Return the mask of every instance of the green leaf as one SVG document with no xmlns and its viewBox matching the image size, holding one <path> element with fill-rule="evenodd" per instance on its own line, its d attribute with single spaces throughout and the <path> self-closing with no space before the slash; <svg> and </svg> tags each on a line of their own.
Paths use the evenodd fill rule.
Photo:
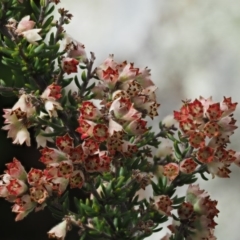
<svg viewBox="0 0 240 240">
<path fill-rule="evenodd" d="M 79 65 L 80 69 L 86 69 L 88 67 L 84 65 Z"/>
<path fill-rule="evenodd" d="M 49 9 L 49 5 L 48 8 L 45 12 L 45 16 L 49 15 L 54 11 L 55 7 L 53 4 Z"/>
<path fill-rule="evenodd" d="M 0 52 L 6 54 L 6 55 L 11 56 L 13 52 L 14 54 L 14 51 L 9 50 L 5 47 L 0 47 Z"/>
<path fill-rule="evenodd" d="M 174 152 L 177 159 L 182 160 L 182 153 L 178 145 L 179 144 L 178 141 L 175 140 L 174 142 L 174 146 L 173 144 L 174 148 L 175 151 Z"/>
<path fill-rule="evenodd" d="M 209 178 L 205 177 L 204 173 L 200 173 L 201 176 L 203 180 L 208 181 L 208 179 Z"/>
<path fill-rule="evenodd" d="M 81 85 L 80 84 L 77 76 L 75 76 L 74 79 L 74 81 L 76 85 L 79 89 L 81 89 Z"/>
<path fill-rule="evenodd" d="M 88 88 L 87 86 L 86 91 L 92 90 L 93 87 L 95 87 L 95 83 L 91 84 Z"/>
<path fill-rule="evenodd" d="M 125 180 L 125 177 L 123 176 L 122 176 L 118 177 L 117 181 L 118 180 L 116 185 L 114 187 L 115 189 L 121 187 L 122 187 L 123 184 Z M 131 181 L 130 178 L 129 181 Z"/>
<path fill-rule="evenodd" d="M 68 195 L 63 203 L 63 210 L 65 214 L 68 214 L 69 210 L 69 200 Z"/>
<path fill-rule="evenodd" d="M 162 230 L 164 228 L 161 227 L 153 230 L 151 231 L 153 232 L 158 232 Z"/>
<path fill-rule="evenodd" d="M 65 126 L 59 125 L 61 123 L 57 124 L 52 122 L 48 120 L 44 120 L 44 119 L 38 117 L 37 119 L 39 123 L 46 126 L 50 126 L 51 127 L 55 129 L 53 130 L 60 131 L 66 130 Z M 44 136 L 43 133 L 42 135 Z"/>
<path fill-rule="evenodd" d="M 46 7 L 46 0 L 40 0 L 40 6 L 45 7 Z"/>
<path fill-rule="evenodd" d="M 50 26 L 54 18 L 54 16 L 50 16 L 47 20 L 46 19 L 42 27 L 44 29 Z"/>
<path fill-rule="evenodd" d="M 81 75 L 81 78 L 84 83 L 87 79 L 86 72 L 86 71 L 83 71 Z"/>
<path fill-rule="evenodd" d="M 69 102 L 72 106 L 76 106 L 76 102 L 73 96 L 72 97 L 72 92 L 70 89 L 68 93 L 68 98 Z"/>
<path fill-rule="evenodd" d="M 85 231 L 83 234 L 82 232 L 81 238 L 78 240 L 85 240 L 87 236 L 87 233 Z"/>
<path fill-rule="evenodd" d="M 55 208 L 49 204 L 47 204 L 48 209 L 50 210 L 54 217 L 62 219 L 64 217 L 64 213 L 61 211 Z"/>
<path fill-rule="evenodd" d="M 76 207 L 79 214 L 82 215 L 83 214 L 82 210 L 80 206 L 79 200 L 75 197 L 74 198 L 74 203 Z"/>
<path fill-rule="evenodd" d="M 175 196 L 172 200 L 173 200 L 173 204 L 176 205 L 176 204 L 180 204 L 185 200 L 185 196 L 177 198 L 179 197 Z"/>
<path fill-rule="evenodd" d="M 63 131 L 55 131 L 51 133 L 43 133 L 42 131 L 41 136 L 48 137 L 58 137 L 56 136 L 62 135 Z"/>
<path fill-rule="evenodd" d="M 34 50 L 34 53 L 38 54 L 39 53 L 42 51 L 45 46 L 45 43 L 41 43 L 41 44 L 37 46 Z"/>
<path fill-rule="evenodd" d="M 64 202 L 68 197 L 68 191 L 64 191 L 66 192 L 61 196 L 59 200 L 60 202 Z"/>
<path fill-rule="evenodd" d="M 67 79 L 63 79 L 61 82 L 61 85 L 63 88 L 69 85 L 69 83 L 70 85 L 73 80 L 73 78 L 65 78 Z"/>
<path fill-rule="evenodd" d="M 33 12 L 37 15 L 41 14 L 40 13 L 40 10 L 38 6 L 35 4 L 34 0 L 30 0 L 30 4 L 33 10 Z"/>
<path fill-rule="evenodd" d="M 175 221 L 179 221 L 179 219 L 176 215 L 172 214 L 172 216 Z"/>
<path fill-rule="evenodd" d="M 50 35 L 49 41 L 49 45 L 53 45 L 54 43 L 55 37 L 54 39 L 54 34 L 53 31 Z"/>
<path fill-rule="evenodd" d="M 158 186 L 155 182 L 151 181 L 152 186 L 154 194 L 156 195 L 160 195 L 161 193 L 161 188 L 160 190 Z"/>
<path fill-rule="evenodd" d="M 2 87 L 6 86 L 6 84 L 4 80 L 0 79 L 0 86 L 4 86 Z"/>
</svg>

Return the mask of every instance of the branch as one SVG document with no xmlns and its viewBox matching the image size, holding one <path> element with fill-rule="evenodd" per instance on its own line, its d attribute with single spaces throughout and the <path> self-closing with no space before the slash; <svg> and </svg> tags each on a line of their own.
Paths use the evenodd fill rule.
<svg viewBox="0 0 240 240">
<path fill-rule="evenodd" d="M 79 95 L 82 100 L 83 97 L 85 96 L 83 96 L 88 84 L 90 80 L 93 76 L 94 74 L 94 70 L 92 73 L 92 70 L 93 64 L 95 60 L 95 56 L 93 52 L 90 52 L 91 56 L 90 61 L 88 59 L 87 66 L 87 79 L 82 83 Z"/>
</svg>

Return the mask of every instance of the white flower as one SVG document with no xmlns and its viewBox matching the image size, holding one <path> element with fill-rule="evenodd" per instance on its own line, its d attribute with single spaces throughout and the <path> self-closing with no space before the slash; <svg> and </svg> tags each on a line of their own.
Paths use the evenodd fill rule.
<svg viewBox="0 0 240 240">
<path fill-rule="evenodd" d="M 30 139 L 30 135 L 27 129 L 28 128 L 23 127 L 18 131 L 17 132 L 15 138 L 13 142 L 13 144 L 18 144 L 22 145 L 25 141 L 26 143 L 26 145 L 29 146 L 31 145 Z"/>
<path fill-rule="evenodd" d="M 50 117 L 56 117 L 58 116 L 57 113 L 56 109 L 61 110 L 63 109 L 60 104 L 60 103 L 57 102 L 52 100 L 46 100 L 44 105 L 46 110 L 48 113 Z"/>
<path fill-rule="evenodd" d="M 5 109 L 5 116 L 4 114 L 5 120 L 4 124 L 9 124 L 2 127 L 3 130 L 8 130 L 8 134 L 7 137 L 10 138 L 14 139 L 13 144 L 23 144 L 26 140 L 26 145 L 29 146 L 31 145 L 30 140 L 30 135 L 27 129 L 22 122 L 23 121 L 19 121 L 16 115 L 14 114 L 11 115 L 10 111 L 7 110 L 9 109 Z"/>
<path fill-rule="evenodd" d="M 67 232 L 67 220 L 65 220 L 63 221 L 51 229 L 48 233 L 49 238 L 54 238 L 64 240 Z"/>
<path fill-rule="evenodd" d="M 30 44 L 31 43 L 35 45 L 37 44 L 36 41 L 38 41 L 42 39 L 42 37 L 37 33 L 41 31 L 41 29 L 32 29 L 22 32 L 22 34 Z"/>
<path fill-rule="evenodd" d="M 36 111 L 34 106 L 32 105 L 31 100 L 28 95 L 24 94 L 22 94 L 17 102 L 12 108 L 13 111 L 19 109 L 23 112 L 26 112 L 27 113 L 27 117 L 32 116 L 35 112 Z"/>
<path fill-rule="evenodd" d="M 54 141 L 52 137 L 46 137 L 40 134 L 43 133 L 51 133 L 53 132 L 53 128 L 49 127 L 46 127 L 45 130 L 41 130 L 39 134 L 37 135 L 36 140 L 37 144 L 37 148 L 41 147 L 39 146 L 44 147 L 46 147 L 46 143 L 47 141 L 51 142 L 55 142 Z"/>
</svg>

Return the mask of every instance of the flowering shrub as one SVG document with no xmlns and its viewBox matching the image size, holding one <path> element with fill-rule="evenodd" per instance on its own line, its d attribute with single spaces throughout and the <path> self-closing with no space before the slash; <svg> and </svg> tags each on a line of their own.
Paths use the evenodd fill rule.
<svg viewBox="0 0 240 240">
<path fill-rule="evenodd" d="M 19 159 L 15 158 L 6 165 L 6 169 L 0 180 L 0 196 L 13 204 L 12 210 L 16 215 L 15 221 L 20 221 L 33 211 L 37 212 L 47 207 L 60 222 L 48 232 L 49 238 L 64 239 L 72 226 L 78 227 L 80 239 L 143 239 L 162 229 L 161 224 L 172 218 L 172 223 L 168 227 L 170 231 L 161 239 L 214 240 L 215 217 L 218 217 L 217 201 L 211 200 L 209 195 L 195 184 L 198 175 L 207 181 L 206 174 L 228 179 L 230 173 L 229 166 L 233 163 L 240 165 L 240 154 L 226 147 L 237 126 L 233 116 L 237 103 L 232 103 L 231 98 L 224 97 L 222 103 L 214 103 L 211 97 L 184 101 L 180 110 L 173 113 L 174 122 L 169 117 L 159 123 L 159 132 L 155 134 L 147 124 L 147 117 L 154 119 L 158 114 L 160 105 L 156 99 L 157 88 L 151 78 L 150 70 L 146 68 L 141 69 L 126 61 L 116 62 L 113 55 L 109 55 L 100 66 L 94 67 L 95 56 L 92 52 L 88 55 L 83 44 L 68 36 L 63 27 L 70 22 L 72 15 L 65 9 L 59 9 L 60 19 L 54 22 L 52 14 L 59 1 L 44 0 L 38 5 L 31 0 L 32 15 L 22 16 L 18 11 L 24 9 L 25 1 L 10 0 L 1 4 L 8 10 L 1 15 L 4 40 L 1 45 L 2 63 L 7 67 L 12 68 L 12 78 L 17 83 L 1 80 L 0 93 L 4 96 L 17 96 L 18 100 L 11 109 L 3 109 L 4 126 L 1 128 L 7 132 L 7 137 L 12 139 L 12 143 L 30 146 L 33 140 L 28 130 L 33 130 L 41 156 L 39 160 L 43 165 L 43 169 L 32 168 L 27 172 Z M 75 208 L 70 207 L 68 193 L 73 189 L 80 189 L 86 193 L 87 199 L 74 198 Z M 155 197 L 147 197 L 140 200 L 138 190 L 151 186 Z M 176 191 L 178 186 L 188 185 L 186 196 L 178 197 Z M 73 80 L 77 90 L 73 92 L 65 89 Z M 16 75 L 17 71 L 23 76 L 24 82 L 19 84 Z M 159 141 L 167 138 L 167 146 Z M 67 77 L 74 72 L 74 77 Z M 63 45 L 62 51 L 59 43 Z"/>
</svg>

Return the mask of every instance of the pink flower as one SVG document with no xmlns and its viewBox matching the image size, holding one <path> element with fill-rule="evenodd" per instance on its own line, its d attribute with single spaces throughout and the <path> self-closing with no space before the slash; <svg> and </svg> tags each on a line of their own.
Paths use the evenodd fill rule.
<svg viewBox="0 0 240 240">
<path fill-rule="evenodd" d="M 225 96 L 223 100 L 220 104 L 221 110 L 223 110 L 223 114 L 222 117 L 229 115 L 234 112 L 238 103 L 232 103 L 231 97 L 227 98 Z"/>
<path fill-rule="evenodd" d="M 179 165 L 175 163 L 169 163 L 165 165 L 164 166 L 164 170 L 163 175 L 167 177 L 170 181 L 173 181 L 179 174 L 180 168 L 179 170 Z"/>
<path fill-rule="evenodd" d="M 52 100 L 56 100 L 60 99 L 62 95 L 61 94 L 62 89 L 61 86 L 54 83 L 53 83 L 47 87 L 44 91 L 41 96 L 42 98 Z"/>
<path fill-rule="evenodd" d="M 97 154 L 89 156 L 85 159 L 85 169 L 89 172 L 105 172 L 110 170 L 110 167 L 111 159 L 106 151 L 102 151 Z"/>
<path fill-rule="evenodd" d="M 193 173 L 196 168 L 198 164 L 191 158 L 187 158 L 182 161 L 180 163 L 179 168 L 180 166 L 180 171 L 186 174 L 190 174 Z"/>
<path fill-rule="evenodd" d="M 57 85 L 53 84 L 51 84 L 45 89 L 41 96 L 42 100 L 44 101 L 44 105 L 45 109 L 48 113 L 50 117 L 55 116 L 53 117 L 57 117 L 57 110 L 61 110 L 63 109 L 60 103 L 55 100 L 59 100 L 57 99 L 61 98 L 61 87 Z"/>
<path fill-rule="evenodd" d="M 73 148 L 74 144 L 73 140 L 67 132 L 65 135 L 61 136 L 57 136 L 56 139 L 56 146 L 62 151 L 66 153 L 69 153 L 70 149 Z"/>
<path fill-rule="evenodd" d="M 109 122 L 108 131 L 110 136 L 114 134 L 114 132 L 118 132 L 123 130 L 123 127 L 111 118 L 110 117 Z"/>
<path fill-rule="evenodd" d="M 27 178 L 27 174 L 25 170 L 20 161 L 19 161 L 15 158 L 13 158 L 13 161 L 9 163 L 6 164 L 7 168 L 7 170 L 5 170 L 5 173 L 9 174 L 11 178 L 16 178 L 20 180 L 26 180 Z"/>
<path fill-rule="evenodd" d="M 73 58 L 67 57 L 65 58 L 63 58 L 62 61 L 62 65 L 63 71 L 67 73 L 67 74 L 76 73 L 78 72 L 78 68 L 77 67 L 79 63 L 79 61 Z"/>
<path fill-rule="evenodd" d="M 57 163 L 66 160 L 68 160 L 68 155 L 65 153 L 61 151 L 54 148 L 50 148 L 46 147 L 40 150 L 40 151 L 42 155 L 40 159 L 40 163 L 41 162 L 47 165 L 48 164 L 53 163 Z"/>
<path fill-rule="evenodd" d="M 147 121 L 143 120 L 139 118 L 139 119 L 134 120 L 129 123 L 128 124 L 124 126 L 124 132 L 125 130 L 128 134 L 135 135 L 141 135 L 143 134 L 148 130 L 146 126 L 147 125 Z"/>
<path fill-rule="evenodd" d="M 19 23 L 18 24 L 16 31 L 19 35 L 20 34 L 26 31 L 33 29 L 35 25 L 35 22 L 30 20 L 30 15 L 23 17 Z"/>
<path fill-rule="evenodd" d="M 105 87 L 112 89 L 114 88 L 119 78 L 119 71 L 121 67 L 120 65 L 116 63 L 113 59 L 113 55 L 109 55 L 109 56 L 104 62 L 104 63 L 99 66 L 96 71 L 97 75 L 102 82 Z"/>
<path fill-rule="evenodd" d="M 139 73 L 139 68 L 134 68 L 134 64 L 132 63 L 130 63 L 126 65 L 123 69 L 119 76 L 119 80 L 120 82 L 124 82 L 135 78 Z"/>
<path fill-rule="evenodd" d="M 8 196 L 6 197 L 10 197 L 12 196 L 17 197 L 21 195 L 26 192 L 28 188 L 26 184 L 21 180 L 17 179 L 10 179 L 9 182 L 6 183 L 6 187 L 8 192 Z"/>
<path fill-rule="evenodd" d="M 33 105 L 31 101 L 31 97 L 30 96 L 26 94 L 22 94 L 17 102 L 12 108 L 13 112 L 15 110 L 19 110 L 25 113 L 27 117 L 31 117 L 36 111 L 36 109 Z"/>
<path fill-rule="evenodd" d="M 70 183 L 70 188 L 82 188 L 82 187 L 84 183 L 84 176 L 83 172 L 79 170 L 75 170 L 74 172 L 73 170 L 72 176 L 71 174 L 69 185 Z"/>
<path fill-rule="evenodd" d="M 58 171 L 57 176 L 60 177 L 69 178 L 73 171 L 73 165 L 71 160 L 65 160 L 67 161 L 63 161 L 59 163 L 58 167 Z"/>
<path fill-rule="evenodd" d="M 173 202 L 172 201 L 169 197 L 170 196 L 164 195 L 158 196 L 159 200 L 154 203 L 154 208 L 162 214 L 164 215 L 171 216 L 171 211 L 173 210 L 172 206 Z"/>
<path fill-rule="evenodd" d="M 21 197 L 20 197 L 15 200 L 15 203 L 12 208 L 12 212 L 18 213 L 15 219 L 15 221 L 19 221 L 23 219 L 25 217 L 32 211 L 33 211 L 37 204 L 37 203 L 32 200 L 28 194 L 26 194 Z"/>
<path fill-rule="evenodd" d="M 82 144 L 82 148 L 85 155 L 85 156 L 89 155 L 93 155 L 97 153 L 98 153 L 99 149 L 99 144 L 96 140 L 92 138 L 89 138 L 85 140 Z"/>
<path fill-rule="evenodd" d="M 81 114 L 81 117 L 85 119 L 91 120 L 95 120 L 96 122 L 101 116 L 102 118 L 102 115 L 100 111 L 92 102 L 88 101 L 84 101 L 81 106 L 79 110 L 80 110 Z"/>
<path fill-rule="evenodd" d="M 75 130 L 81 134 L 81 139 L 84 139 L 88 137 L 92 137 L 93 135 L 93 130 L 96 125 L 97 124 L 91 121 L 86 120 L 80 117 L 78 121 L 79 121 L 79 127 Z"/>
<path fill-rule="evenodd" d="M 44 187 L 40 185 L 41 186 L 32 187 L 29 189 L 31 198 L 33 201 L 39 204 L 40 204 L 44 203 L 48 196 L 49 196 L 47 191 Z"/>
<path fill-rule="evenodd" d="M 40 184 L 41 183 L 41 179 L 43 175 L 43 171 L 39 169 L 30 168 L 32 169 L 28 172 L 27 177 L 28 182 L 31 186 L 35 186 Z"/>
<path fill-rule="evenodd" d="M 65 34 L 65 47 L 68 51 L 68 55 L 67 56 L 71 58 L 75 58 L 82 62 L 86 61 L 87 57 L 85 49 L 85 46 L 81 43 L 75 40 L 69 36 L 70 35 Z"/>
<path fill-rule="evenodd" d="M 69 183 L 69 179 L 67 179 L 63 177 L 57 177 L 52 179 L 48 182 L 50 187 L 49 189 L 48 187 L 49 196 L 53 191 L 56 192 L 59 196 L 63 194 L 63 193 L 66 189 Z"/>
<path fill-rule="evenodd" d="M 127 121 L 132 121 L 132 120 L 140 118 L 142 114 L 139 112 L 134 108 L 132 103 L 129 98 L 119 97 L 113 101 L 110 107 L 109 112 L 112 113 L 115 118 Z"/>
</svg>

